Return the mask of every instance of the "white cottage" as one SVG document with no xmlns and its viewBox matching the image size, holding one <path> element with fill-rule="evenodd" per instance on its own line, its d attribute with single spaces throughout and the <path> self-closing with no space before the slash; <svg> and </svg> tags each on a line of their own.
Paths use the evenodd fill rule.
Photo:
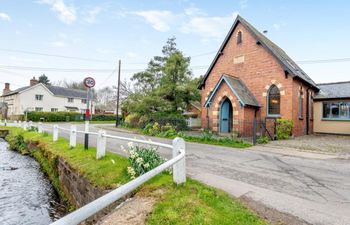
<svg viewBox="0 0 350 225">
<path fill-rule="evenodd" d="M 3 93 L 1 97 L 1 102 L 7 105 L 7 118 L 15 118 L 19 115 L 23 115 L 26 111 L 51 112 L 67 111 L 85 113 L 86 105 L 86 101 L 87 95 L 86 91 L 74 89 L 65 88 L 56 86 L 46 85 L 39 83 L 34 77 L 30 81 L 30 85 L 11 91 L 9 83 L 5 83 L 5 88 L 3 89 Z M 91 112 L 94 112 L 94 104 L 92 104 L 92 108 Z"/>
</svg>

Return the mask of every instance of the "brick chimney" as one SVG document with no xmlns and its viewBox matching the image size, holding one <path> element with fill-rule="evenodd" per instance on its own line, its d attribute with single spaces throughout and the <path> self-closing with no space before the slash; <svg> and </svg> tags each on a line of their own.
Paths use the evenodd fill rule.
<svg viewBox="0 0 350 225">
<path fill-rule="evenodd" d="M 5 86 L 3 90 L 3 95 L 8 93 L 9 91 L 10 93 L 10 83 L 5 83 Z"/>
<path fill-rule="evenodd" d="M 36 77 L 33 77 L 30 81 L 30 86 L 33 86 L 39 83 L 39 81 L 34 78 Z"/>
</svg>

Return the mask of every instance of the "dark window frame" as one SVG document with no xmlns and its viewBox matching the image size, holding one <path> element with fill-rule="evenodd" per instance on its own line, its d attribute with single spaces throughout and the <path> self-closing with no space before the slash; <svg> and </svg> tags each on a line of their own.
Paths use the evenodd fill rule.
<svg viewBox="0 0 350 225">
<path fill-rule="evenodd" d="M 237 44 L 241 44 L 242 42 L 242 31 L 238 31 L 237 36 Z"/>
<path fill-rule="evenodd" d="M 267 116 L 270 117 L 280 117 L 281 100 L 281 96 L 279 88 L 275 85 L 273 83 L 268 90 L 267 95 Z M 275 107 L 271 107 L 272 104 L 276 104 L 276 106 Z M 277 103 L 273 103 L 272 101 L 274 100 L 278 102 Z"/>
<path fill-rule="evenodd" d="M 36 94 L 35 97 L 36 100 L 39 101 L 43 101 L 43 95 L 41 94 Z"/>
<path fill-rule="evenodd" d="M 304 96 L 303 90 L 300 90 L 298 98 L 298 117 L 301 121 L 303 118 L 303 102 L 304 104 L 303 99 L 303 94 Z"/>
<path fill-rule="evenodd" d="M 325 120 L 350 120 L 350 101 L 328 101 L 322 103 L 322 119 Z"/>
</svg>

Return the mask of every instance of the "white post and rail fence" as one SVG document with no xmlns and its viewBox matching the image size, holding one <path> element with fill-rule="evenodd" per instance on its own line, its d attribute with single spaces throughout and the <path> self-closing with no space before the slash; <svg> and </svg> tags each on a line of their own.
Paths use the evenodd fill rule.
<svg viewBox="0 0 350 225">
<path fill-rule="evenodd" d="M 107 138 L 133 142 L 161 147 L 169 149 L 172 151 L 172 158 L 155 168 L 123 185 L 116 189 L 69 214 L 54 222 L 50 225 L 73 225 L 78 224 L 97 213 L 114 202 L 118 200 L 134 190 L 152 178 L 169 168 L 172 167 L 173 181 L 178 185 L 186 182 L 185 144 L 185 141 L 181 138 L 176 138 L 172 141 L 172 145 L 156 142 L 111 135 L 107 134 L 103 129 L 97 132 L 87 132 L 91 135 L 96 135 L 97 139 L 96 154 L 96 160 L 102 158 L 105 154 L 107 146 Z M 27 130 L 34 126 L 40 134 L 45 131 L 52 132 L 53 143 L 59 139 L 59 131 L 61 130 L 69 132 L 69 146 L 72 148 L 76 147 L 77 141 L 77 134 L 85 134 L 85 131 L 78 131 L 76 125 L 71 125 L 70 129 L 53 125 L 52 131 L 44 128 L 42 123 L 35 123 L 18 121 L 7 122 L 9 121 L 0 121 L 0 125 L 20 127 Z"/>
</svg>

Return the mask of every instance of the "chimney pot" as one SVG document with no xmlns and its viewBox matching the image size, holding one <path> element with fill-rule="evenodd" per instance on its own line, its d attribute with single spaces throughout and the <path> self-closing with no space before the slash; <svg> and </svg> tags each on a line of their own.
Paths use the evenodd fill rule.
<svg viewBox="0 0 350 225">
<path fill-rule="evenodd" d="M 3 95 L 9 92 L 10 92 L 10 83 L 5 83 L 5 86 L 3 90 Z"/>
<path fill-rule="evenodd" d="M 38 80 L 34 79 L 36 78 L 34 76 L 30 81 L 30 86 L 33 86 L 39 83 Z"/>
</svg>

